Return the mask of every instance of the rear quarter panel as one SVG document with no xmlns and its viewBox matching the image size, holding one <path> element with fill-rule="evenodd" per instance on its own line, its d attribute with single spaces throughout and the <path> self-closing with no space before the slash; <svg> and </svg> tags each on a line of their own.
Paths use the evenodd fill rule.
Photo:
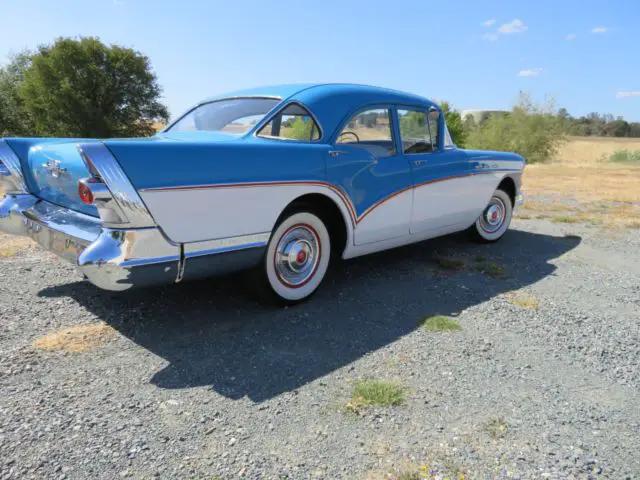
<svg viewBox="0 0 640 480">
<path fill-rule="evenodd" d="M 322 186 L 326 179 L 325 162 L 327 146 L 256 138 L 227 143 L 168 141 L 144 142 L 107 142 L 108 146 L 136 188 L 158 224 L 172 242 L 187 243 L 270 232 L 278 217 L 292 200 L 315 189 L 329 190 Z"/>
</svg>

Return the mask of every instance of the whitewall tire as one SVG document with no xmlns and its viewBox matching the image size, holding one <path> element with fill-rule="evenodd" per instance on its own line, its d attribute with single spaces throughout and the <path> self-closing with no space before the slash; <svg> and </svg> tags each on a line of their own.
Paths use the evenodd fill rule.
<svg viewBox="0 0 640 480">
<path fill-rule="evenodd" d="M 261 281 L 263 293 L 280 304 L 293 304 L 306 300 L 317 290 L 324 278 L 330 262 L 331 250 L 330 236 L 327 228 L 321 219 L 314 214 L 307 211 L 299 211 L 291 214 L 280 222 L 272 233 L 259 274 Z"/>
<path fill-rule="evenodd" d="M 513 212 L 513 204 L 511 199 L 505 191 L 499 189 L 494 192 L 488 204 L 476 221 L 470 228 L 470 232 L 475 240 L 484 243 L 488 243 L 497 241 L 504 236 L 510 225 Z"/>
</svg>

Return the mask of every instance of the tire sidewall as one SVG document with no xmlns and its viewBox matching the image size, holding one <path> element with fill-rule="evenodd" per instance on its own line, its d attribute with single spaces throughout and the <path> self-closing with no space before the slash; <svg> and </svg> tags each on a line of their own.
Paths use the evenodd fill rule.
<svg viewBox="0 0 640 480">
<path fill-rule="evenodd" d="M 480 225 L 480 219 L 478 218 L 474 224 L 475 233 L 485 242 L 494 242 L 500 239 L 506 232 L 509 228 L 513 213 L 513 205 L 511 199 L 507 193 L 499 189 L 493 193 L 492 198 L 499 198 L 505 206 L 505 217 L 503 223 L 499 229 L 494 232 L 490 233 L 483 230 Z M 484 208 L 481 214 L 484 215 Z"/>
<path fill-rule="evenodd" d="M 309 212 L 299 212 L 291 215 L 280 222 L 272 234 L 266 252 L 263 266 L 269 288 L 277 298 L 286 303 L 294 303 L 305 300 L 317 290 L 325 276 L 330 262 L 331 248 L 329 233 L 325 225 L 319 217 Z M 274 260 L 277 247 L 284 234 L 297 225 L 304 225 L 312 228 L 315 232 L 319 245 L 320 258 L 313 274 L 304 285 L 294 287 L 288 286 L 281 281 L 276 271 Z"/>
</svg>

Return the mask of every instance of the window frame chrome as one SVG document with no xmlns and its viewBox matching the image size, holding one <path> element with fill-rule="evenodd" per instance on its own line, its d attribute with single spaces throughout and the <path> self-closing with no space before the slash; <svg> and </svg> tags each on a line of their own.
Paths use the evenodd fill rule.
<svg viewBox="0 0 640 480">
<path fill-rule="evenodd" d="M 357 115 L 368 110 L 387 110 L 389 114 L 389 127 L 391 134 L 391 140 L 395 150 L 386 157 L 380 157 L 374 156 L 377 158 L 391 158 L 399 155 L 399 145 L 401 148 L 401 141 L 399 135 L 399 124 L 397 121 L 397 105 L 392 103 L 374 103 L 363 106 L 361 106 L 353 110 L 342 119 L 339 124 L 330 140 L 330 144 L 336 148 L 343 144 L 337 143 L 340 134 L 351 119 Z"/>
<path fill-rule="evenodd" d="M 264 119 L 255 126 L 251 135 L 256 138 L 286 142 L 305 143 L 311 143 L 315 144 L 319 143 L 323 143 L 324 133 L 322 126 L 311 109 L 301 101 L 294 99 L 290 99 L 280 104 L 271 112 L 266 115 Z M 315 140 L 302 140 L 262 135 L 258 135 L 258 132 L 274 119 L 278 115 L 282 113 L 285 109 L 294 104 L 303 108 L 307 112 L 314 122 L 318 129 L 319 133 L 319 137 Z"/>
</svg>

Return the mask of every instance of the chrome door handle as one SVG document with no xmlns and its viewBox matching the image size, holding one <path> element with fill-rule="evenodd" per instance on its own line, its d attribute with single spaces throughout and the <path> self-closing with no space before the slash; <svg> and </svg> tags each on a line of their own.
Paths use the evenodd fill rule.
<svg viewBox="0 0 640 480">
<path fill-rule="evenodd" d="M 339 155 L 343 154 L 347 154 L 351 153 L 347 151 L 336 150 L 332 150 L 327 153 L 332 157 L 335 158 Z"/>
<path fill-rule="evenodd" d="M 425 164 L 425 161 L 423 160 L 414 160 L 413 163 L 414 166 L 417 167 L 421 166 Z"/>
</svg>

